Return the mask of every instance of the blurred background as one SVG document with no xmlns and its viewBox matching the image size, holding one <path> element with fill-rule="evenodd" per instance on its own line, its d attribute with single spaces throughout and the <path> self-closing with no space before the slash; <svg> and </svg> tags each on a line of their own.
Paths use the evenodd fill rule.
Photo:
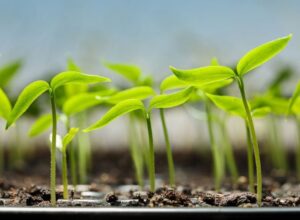
<svg viewBox="0 0 300 220">
<path fill-rule="evenodd" d="M 100 74 L 112 78 L 114 84 L 120 85 L 124 82 L 121 77 L 114 75 L 101 64 L 101 60 L 108 60 L 114 62 L 137 64 L 145 74 L 152 74 L 157 84 L 165 77 L 171 74 L 167 66 L 171 65 L 181 68 L 192 68 L 209 64 L 211 58 L 217 56 L 221 64 L 233 66 L 243 54 L 253 47 L 273 39 L 292 33 L 294 37 L 286 49 L 278 56 L 263 67 L 248 75 L 246 81 L 249 96 L 264 91 L 268 81 L 274 78 L 274 73 L 284 66 L 290 66 L 296 72 L 283 88 L 286 95 L 291 94 L 299 78 L 300 52 L 299 22 L 300 0 L 228 0 L 224 1 L 216 0 L 150 0 L 53 0 L 49 1 L 31 0 L 0 0 L 0 66 L 16 59 L 20 59 L 24 62 L 17 77 L 11 82 L 10 93 L 16 96 L 26 84 L 34 80 L 50 78 L 49 74 L 58 73 L 66 68 L 66 61 L 69 56 L 87 73 Z M 207 142 L 207 133 L 206 124 L 192 117 L 185 109 L 180 108 L 167 111 L 167 122 L 170 129 L 170 134 L 174 147 L 185 147 L 198 146 L 198 142 Z M 123 118 L 102 130 L 93 133 L 94 146 L 98 145 L 104 148 L 123 146 L 127 143 L 126 125 L 127 121 Z M 235 145 L 239 145 L 240 141 L 244 139 L 244 133 L 238 118 L 232 118 L 229 123 L 228 127 Z M 294 125 L 284 119 L 282 132 L 287 145 L 292 145 L 296 139 Z M 154 117 L 154 123 L 157 146 L 162 142 L 160 120 Z M 264 125 L 258 121 L 256 125 L 260 130 L 259 134 L 263 137 L 265 133 Z M 28 130 L 29 125 L 25 118 L 21 126 L 24 131 Z M 233 86 L 230 94 L 238 96 L 237 89 Z M 46 136 L 32 140 L 38 142 Z M 99 118 L 100 113 L 94 117 Z M 3 125 L 0 132 L 3 133 Z"/>
</svg>

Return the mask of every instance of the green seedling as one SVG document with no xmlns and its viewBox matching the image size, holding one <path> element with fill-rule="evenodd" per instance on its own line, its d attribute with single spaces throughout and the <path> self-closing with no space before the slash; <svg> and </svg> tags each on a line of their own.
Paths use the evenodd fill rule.
<svg viewBox="0 0 300 220">
<path fill-rule="evenodd" d="M 104 104 L 113 105 L 125 100 L 132 99 L 143 100 L 155 95 L 154 91 L 151 87 L 147 86 L 138 86 L 125 90 L 106 96 L 101 95 L 101 93 L 95 93 L 83 94 L 75 96 L 67 101 L 63 107 L 63 111 L 68 115 L 71 115 L 95 106 Z M 137 145 L 136 136 L 136 129 L 135 122 L 138 116 L 137 114 L 130 114 L 130 150 L 133 163 L 135 168 L 137 181 L 140 187 L 143 187 L 143 162 L 140 150 Z"/>
<path fill-rule="evenodd" d="M 0 88 L 0 101 L 1 99 L 0 106 L 0 118 L 2 118 L 7 121 L 10 113 L 11 111 L 11 104 L 8 97 L 7 96 L 4 91 Z M 4 175 L 3 174 L 5 161 L 4 163 L 4 149 L 1 141 L 0 143 L 0 176 Z"/>
<path fill-rule="evenodd" d="M 194 85 L 196 89 L 195 90 L 192 97 L 191 96 L 190 102 L 197 102 L 201 101 L 204 102 L 205 106 L 206 117 L 209 134 L 210 141 L 212 148 L 212 154 L 214 165 L 214 171 L 215 189 L 220 191 L 221 182 L 223 178 L 224 174 L 223 157 L 223 152 L 219 150 L 214 136 L 213 127 L 213 118 L 216 118 L 211 111 L 210 102 L 205 95 L 204 91 L 208 92 L 215 93 L 221 88 L 227 86 L 232 83 L 233 79 L 229 79 L 218 83 L 213 83 L 206 85 L 202 86 L 198 86 Z M 174 89 L 184 88 L 188 86 L 188 83 L 179 79 L 174 75 L 172 75 L 163 80 L 160 87 L 162 91 Z M 227 163 L 232 176 L 233 176 L 234 183 L 237 179 L 238 174 L 236 164 L 234 159 L 231 145 L 228 140 L 228 144 L 225 143 L 225 155 L 227 159 Z M 215 58 L 211 61 L 213 65 L 217 66 L 219 61 Z M 164 114 L 165 113 L 161 112 L 161 117 L 163 125 L 164 123 Z M 168 140 L 167 131 L 165 128 L 166 132 L 165 138 L 166 140 L 166 144 Z M 219 123 L 222 128 L 225 126 L 221 123 Z M 227 140 L 229 138 L 224 138 Z M 225 133 L 222 134 L 225 135 Z"/>
<path fill-rule="evenodd" d="M 278 118 L 284 116 L 288 107 L 288 100 L 280 96 L 274 96 L 269 93 L 259 96 L 254 97 L 251 101 L 251 105 L 256 108 L 259 107 L 270 107 L 270 114 L 267 119 L 268 119 L 268 123 L 270 132 L 271 143 L 272 149 L 270 149 L 270 153 L 273 165 L 274 168 L 278 169 L 283 172 L 287 172 L 288 166 L 287 158 L 283 146 L 283 144 L 279 130 L 278 123 Z"/>
<path fill-rule="evenodd" d="M 148 154 L 149 162 L 149 170 L 150 190 L 153 192 L 155 189 L 155 162 L 154 149 L 152 128 L 151 117 L 151 113 L 152 109 L 170 108 L 181 105 L 186 102 L 189 98 L 193 91 L 192 87 L 183 90 L 176 93 L 170 94 L 166 94 L 154 96 L 151 100 L 148 108 L 146 108 L 142 101 L 137 99 L 128 99 L 124 101 L 119 102 L 108 111 L 101 119 L 84 130 L 84 132 L 87 132 L 101 128 L 105 126 L 115 119 L 121 116 L 126 114 L 137 110 L 141 111 L 145 120 L 147 125 L 149 146 Z"/>
<path fill-rule="evenodd" d="M 219 96 L 210 94 L 206 94 L 212 102 L 219 108 L 232 115 L 238 116 L 244 119 L 245 123 L 247 138 L 247 147 L 248 167 L 249 189 L 252 192 L 254 192 L 254 172 L 253 153 L 252 148 L 253 144 L 252 142 L 250 130 L 247 121 L 247 116 L 244 107 L 242 99 L 236 97 L 228 96 Z M 251 113 L 252 117 L 262 117 L 266 115 L 271 111 L 269 107 L 264 107 L 254 108 L 249 105 L 251 110 Z"/>
<path fill-rule="evenodd" d="M 261 205 L 262 197 L 262 175 L 259 148 L 257 140 L 256 134 L 249 104 L 247 101 L 243 77 L 249 72 L 260 66 L 272 58 L 285 48 L 292 36 L 293 35 L 288 35 L 288 36 L 280 38 L 261 45 L 251 50 L 242 57 L 239 61 L 237 65 L 236 70 L 232 70 L 231 68 L 223 66 L 208 66 L 194 69 L 186 70 L 180 70 L 173 67 L 170 67 L 173 72 L 179 79 L 189 83 L 189 85 L 202 86 L 212 83 L 217 83 L 225 80 L 232 79 L 236 80 L 239 88 L 243 103 L 246 115 L 247 121 L 248 126 L 250 130 L 251 139 L 252 141 L 256 167 L 257 187 L 257 200 L 259 205 Z"/>
<path fill-rule="evenodd" d="M 300 93 L 300 83 L 299 81 L 294 91 L 292 96 L 289 100 L 289 102 L 288 109 L 286 114 L 294 116 L 297 128 L 298 134 L 298 146 L 296 152 L 296 167 L 297 177 L 299 181 L 300 179 L 300 101 L 299 97 Z"/>
<path fill-rule="evenodd" d="M 54 207 L 56 204 L 56 196 L 55 192 L 56 182 L 56 137 L 57 129 L 56 96 L 55 92 L 58 88 L 67 84 L 76 83 L 87 84 L 111 81 L 107 78 L 94 75 L 83 74 L 79 72 L 73 71 L 66 71 L 68 72 L 63 72 L 53 77 L 50 83 L 42 80 L 35 81 L 26 86 L 20 94 L 7 120 L 6 129 L 16 122 L 19 117 L 23 115 L 33 102 L 40 96 L 44 93 L 48 92 L 50 98 L 52 114 L 52 138 L 51 153 L 50 176 L 51 203 Z"/>
<path fill-rule="evenodd" d="M 62 155 L 62 174 L 63 192 L 63 197 L 64 199 L 68 199 L 68 178 L 67 159 L 67 149 L 68 145 L 72 142 L 73 139 L 76 135 L 79 130 L 78 128 L 71 128 L 68 133 L 64 136 L 63 141 L 59 135 L 58 134 L 56 140 L 56 144 L 57 150 L 58 148 Z M 51 135 L 50 137 L 50 141 L 52 141 Z"/>
<path fill-rule="evenodd" d="M 19 72 L 20 74 L 20 70 L 23 64 L 22 60 L 18 59 L 10 62 L 6 64 L 0 68 L 0 87 L 4 89 L 7 93 L 8 97 L 12 98 L 10 94 L 11 90 L 11 83 L 16 77 Z M 9 154 L 8 164 L 10 169 L 16 168 L 20 168 L 22 165 L 24 158 L 24 154 L 23 149 L 24 143 L 21 143 L 20 137 L 21 135 L 19 130 L 20 130 L 19 126 L 15 126 L 13 131 L 14 139 L 15 140 L 13 144 L 11 144 Z"/>
<path fill-rule="evenodd" d="M 143 117 L 141 117 L 138 111 L 130 113 L 130 124 L 131 128 L 129 130 L 129 134 L 131 154 L 132 158 L 136 157 L 139 158 L 139 168 L 137 169 L 141 171 L 141 176 L 143 176 L 144 167 L 145 165 L 149 172 L 149 159 L 147 156 L 147 137 L 146 132 L 144 126 L 142 126 L 143 122 Z M 120 75 L 127 80 L 129 84 L 135 86 L 133 87 L 147 86 L 151 87 L 153 83 L 153 77 L 148 75 L 148 76 L 143 74 L 141 70 L 138 66 L 130 64 L 118 63 L 112 63 L 107 61 L 103 62 L 104 66 L 111 70 L 112 72 Z M 142 147 L 138 147 L 139 144 Z M 140 127 L 140 129 L 136 128 Z"/>
</svg>

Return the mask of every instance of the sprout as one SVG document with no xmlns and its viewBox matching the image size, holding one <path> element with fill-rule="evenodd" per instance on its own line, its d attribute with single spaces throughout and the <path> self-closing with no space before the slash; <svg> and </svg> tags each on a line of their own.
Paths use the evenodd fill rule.
<svg viewBox="0 0 300 220">
<path fill-rule="evenodd" d="M 133 112 L 138 110 L 142 112 L 147 125 L 149 146 L 148 152 L 149 164 L 149 171 L 150 189 L 153 193 L 155 189 L 155 162 L 154 149 L 153 136 L 152 129 L 151 116 L 152 109 L 157 108 L 159 109 L 164 108 L 170 108 L 175 107 L 182 104 L 188 100 L 193 91 L 193 87 L 189 87 L 185 89 L 176 93 L 165 95 L 167 94 L 154 96 L 151 100 L 148 108 L 145 107 L 141 100 L 137 99 L 129 99 L 121 101 L 114 106 L 105 114 L 104 114 L 102 118 L 84 130 L 84 132 L 88 132 L 104 127 L 115 119 L 119 117 L 128 113 Z"/>
<path fill-rule="evenodd" d="M 185 70 L 180 70 L 170 66 L 170 68 L 175 75 L 181 80 L 186 82 L 190 85 L 199 86 L 204 86 L 213 83 L 218 83 L 228 79 L 236 79 L 241 95 L 247 121 L 253 146 L 256 167 L 257 183 L 257 200 L 259 205 L 261 205 L 262 197 L 262 175 L 259 148 L 253 121 L 250 108 L 246 96 L 244 83 L 243 76 L 252 70 L 260 66 L 272 58 L 284 49 L 288 43 L 292 36 L 293 35 L 289 35 L 284 37 L 280 38 L 261 45 L 251 50 L 238 61 L 237 67 L 235 71 L 230 68 L 223 66 L 208 66 L 195 69 Z"/>
<path fill-rule="evenodd" d="M 4 91 L 0 88 L 0 98 L 1 102 L 0 109 L 0 118 L 3 118 L 4 120 L 8 120 L 9 115 L 11 111 L 11 104 L 7 96 Z M 1 141 L 0 144 L 0 176 L 2 176 L 4 168 L 4 151 L 3 146 Z"/>
<path fill-rule="evenodd" d="M 71 128 L 68 133 L 64 136 L 63 140 L 62 140 L 60 135 L 56 135 L 56 145 L 57 149 L 61 152 L 62 156 L 62 173 L 63 191 L 63 197 L 64 199 L 68 199 L 68 179 L 67 160 L 67 148 L 68 146 L 76 135 L 79 130 L 78 128 Z M 50 134 L 50 141 L 52 144 L 52 134 Z"/>
<path fill-rule="evenodd" d="M 56 153 L 55 155 L 56 147 L 57 119 L 56 112 L 56 89 L 67 84 L 77 83 L 84 84 L 97 83 L 102 82 L 106 82 L 111 81 L 107 78 L 93 75 L 84 74 L 79 72 L 73 71 L 66 71 L 68 72 L 63 72 L 53 77 L 50 83 L 41 80 L 35 81 L 26 86 L 20 94 L 7 120 L 6 129 L 16 122 L 19 117 L 22 116 L 34 101 L 45 92 L 48 92 L 50 99 L 51 103 L 52 115 L 52 137 L 50 175 L 51 202 L 52 206 L 56 206 L 56 197 L 55 193 L 56 181 Z"/>
</svg>

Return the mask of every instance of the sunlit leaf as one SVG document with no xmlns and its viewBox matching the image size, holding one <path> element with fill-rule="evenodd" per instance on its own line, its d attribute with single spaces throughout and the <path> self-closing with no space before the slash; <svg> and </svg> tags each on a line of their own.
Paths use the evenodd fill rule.
<svg viewBox="0 0 300 220">
<path fill-rule="evenodd" d="M 170 67 L 170 68 L 175 75 L 181 80 L 186 82 L 190 85 L 197 86 L 197 87 L 202 86 L 204 86 L 211 83 L 216 83 L 233 78 L 234 76 L 235 78 L 235 73 L 230 68 L 223 66 L 205 66 L 207 67 L 202 67 L 194 69 L 184 70 L 175 69 L 174 67 Z"/>
<path fill-rule="evenodd" d="M 288 110 L 287 109 L 288 113 L 290 113 L 293 107 L 293 106 L 298 98 L 300 94 L 300 81 L 299 81 L 296 86 L 296 89 L 294 91 L 292 96 L 289 101 Z"/>
<path fill-rule="evenodd" d="M 259 107 L 261 108 L 252 109 L 251 113 L 253 117 L 257 118 L 259 117 L 263 117 L 269 114 L 270 112 L 271 114 L 271 108 L 269 107 Z"/>
<path fill-rule="evenodd" d="M 206 94 L 209 99 L 219 108 L 231 114 L 239 116 L 245 118 L 246 116 L 246 114 L 242 100 L 240 98 L 229 96 L 223 96 L 208 94 Z"/>
<path fill-rule="evenodd" d="M 161 82 L 160 86 L 160 90 L 163 92 L 169 90 L 176 89 L 180 89 L 188 87 L 189 85 L 188 83 L 178 79 L 175 75 L 172 75 L 167 77 Z"/>
<path fill-rule="evenodd" d="M 112 107 L 100 120 L 93 124 L 89 127 L 84 130 L 84 132 L 88 132 L 93 130 L 98 129 L 108 124 L 115 119 L 125 114 L 133 111 L 140 110 L 145 111 L 145 108 L 143 104 L 140 100 L 134 99 L 130 99 L 121 102 Z"/>
<path fill-rule="evenodd" d="M 107 103 L 115 104 L 128 99 L 137 99 L 142 100 L 150 97 L 151 96 L 155 95 L 155 91 L 150 87 L 148 86 L 138 86 L 140 87 L 135 87 L 121 91 L 112 96 L 107 100 L 109 102 Z"/>
<path fill-rule="evenodd" d="M 79 130 L 79 128 L 71 128 L 69 131 L 64 137 L 62 141 L 62 151 L 65 152 L 67 148 L 67 147 L 69 144 L 73 139 L 75 137 Z"/>
<path fill-rule="evenodd" d="M 0 117 L 5 118 L 3 119 L 7 120 L 11 111 L 11 104 L 7 96 L 4 91 L 0 88 Z"/>
<path fill-rule="evenodd" d="M 139 79 L 141 75 L 141 71 L 140 68 L 134 65 L 124 64 L 116 63 L 104 62 L 103 64 L 109 69 L 121 75 L 127 79 L 135 84 L 138 83 Z"/>
<path fill-rule="evenodd" d="M 150 104 L 150 109 L 157 108 L 169 108 L 181 105 L 188 101 L 191 96 L 194 89 L 193 87 L 189 87 L 187 88 L 182 90 L 178 92 L 170 94 L 164 94 L 155 96 L 151 99 Z"/>
<path fill-rule="evenodd" d="M 239 75 L 243 75 L 256 68 L 260 66 L 272 58 L 280 52 L 286 47 L 292 36 L 291 33 L 290 35 L 268 42 L 257 47 L 251 50 L 243 56 L 240 60 L 237 65 L 237 71 Z"/>
<path fill-rule="evenodd" d="M 67 100 L 66 101 L 63 106 L 63 112 L 67 115 L 71 115 L 88 109 L 95 106 L 100 105 L 100 104 L 105 102 L 107 99 L 106 97 L 99 95 L 99 93 L 81 93 L 83 94 L 78 94 L 80 95 L 73 96 Z"/>
<path fill-rule="evenodd" d="M 211 65 L 214 66 L 219 66 L 220 65 L 217 58 L 215 57 L 214 56 L 211 60 Z"/>
<path fill-rule="evenodd" d="M 52 89 L 54 90 L 61 86 L 71 83 L 75 83 L 88 84 L 103 82 L 108 82 L 112 81 L 108 78 L 100 76 L 94 75 L 90 75 L 79 72 L 71 71 L 66 71 L 68 72 L 63 72 L 59 74 L 58 74 L 52 79 L 50 84 Z"/>
<path fill-rule="evenodd" d="M 270 96 L 258 96 L 260 97 L 255 97 L 254 99 L 250 101 L 251 105 L 251 107 L 255 109 L 258 108 L 264 107 L 268 107 L 271 109 L 271 113 L 273 114 L 282 115 L 286 114 L 288 107 L 288 100 L 283 98 Z"/>
<path fill-rule="evenodd" d="M 34 123 L 31 127 L 28 133 L 29 136 L 32 137 L 36 136 L 42 133 L 48 129 L 52 124 L 52 114 L 45 114 L 41 116 L 34 122 Z"/>
<path fill-rule="evenodd" d="M 0 87 L 5 88 L 10 82 L 18 72 L 22 65 L 22 61 L 21 60 L 18 60 L 11 62 L 0 68 Z"/>
<path fill-rule="evenodd" d="M 30 106 L 39 96 L 50 89 L 49 84 L 45 81 L 40 80 L 31 83 L 23 89 L 18 98 L 10 114 L 6 125 L 6 129 L 16 121 Z"/>
</svg>

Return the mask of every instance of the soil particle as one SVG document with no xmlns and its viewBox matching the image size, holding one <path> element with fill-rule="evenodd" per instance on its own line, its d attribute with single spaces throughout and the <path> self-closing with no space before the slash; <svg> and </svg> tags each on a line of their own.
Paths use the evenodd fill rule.
<svg viewBox="0 0 300 220">
<path fill-rule="evenodd" d="M 109 204 L 113 204 L 117 202 L 118 200 L 118 196 L 113 192 L 109 192 L 111 193 L 107 193 L 105 197 L 106 202 L 111 203 Z"/>
<path fill-rule="evenodd" d="M 179 192 L 172 188 L 168 188 L 162 187 L 164 188 L 159 188 L 154 195 L 150 200 L 149 205 L 151 207 L 169 207 L 167 206 L 176 207 L 185 207 L 192 206 L 192 203 L 190 199 L 185 195 Z"/>
</svg>

